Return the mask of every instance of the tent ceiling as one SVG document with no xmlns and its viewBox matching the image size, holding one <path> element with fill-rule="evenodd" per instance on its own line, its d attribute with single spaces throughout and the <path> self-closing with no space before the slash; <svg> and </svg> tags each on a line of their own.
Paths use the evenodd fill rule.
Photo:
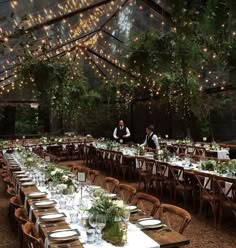
<svg viewBox="0 0 236 248">
<path fill-rule="evenodd" d="M 0 41 L 5 47 L 2 54 L 0 50 L 0 85 L 3 86 L 14 82 L 17 65 L 21 63 L 24 59 L 23 48 L 30 54 L 38 57 L 45 56 L 45 49 L 47 52 L 47 56 L 65 56 L 68 52 L 74 54 L 74 58 L 82 56 L 98 73 L 100 77 L 107 80 L 119 78 L 125 74 L 132 77 L 137 78 L 138 74 L 134 72 L 128 72 L 125 67 L 125 59 L 128 55 L 128 50 L 127 43 L 134 35 L 142 33 L 148 28 L 152 28 L 169 32 L 171 25 L 171 8 L 164 1 L 156 0 L 82 0 L 78 1 L 74 0 L 22 0 L 14 1 L 0 0 Z M 217 81 L 215 75 L 212 74 L 213 80 Z"/>
</svg>

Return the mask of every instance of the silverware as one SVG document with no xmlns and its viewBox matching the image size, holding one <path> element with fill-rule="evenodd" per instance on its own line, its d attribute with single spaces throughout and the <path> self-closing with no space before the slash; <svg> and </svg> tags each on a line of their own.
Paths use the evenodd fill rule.
<svg viewBox="0 0 236 248">
<path fill-rule="evenodd" d="M 58 244 L 60 245 L 55 245 L 54 248 L 64 248 L 71 247 L 80 246 L 80 244 Z"/>
<path fill-rule="evenodd" d="M 32 209 L 33 211 L 40 212 L 46 212 L 51 210 L 53 209 Z"/>
<path fill-rule="evenodd" d="M 161 230 L 156 230 L 155 233 L 169 232 L 173 231 L 172 230 L 172 229 L 168 227 L 164 227 L 164 228 L 159 229 Z M 166 226 L 166 225 L 165 224 L 165 226 Z"/>
<path fill-rule="evenodd" d="M 43 229 L 44 228 L 48 227 L 52 227 L 63 226 L 68 225 L 68 223 L 61 223 L 57 224 L 55 223 L 52 223 L 48 224 L 42 224 Z"/>
<path fill-rule="evenodd" d="M 136 221 L 138 222 L 147 220 L 151 220 L 155 218 L 152 217 L 144 217 L 146 218 L 141 218 Z"/>
</svg>

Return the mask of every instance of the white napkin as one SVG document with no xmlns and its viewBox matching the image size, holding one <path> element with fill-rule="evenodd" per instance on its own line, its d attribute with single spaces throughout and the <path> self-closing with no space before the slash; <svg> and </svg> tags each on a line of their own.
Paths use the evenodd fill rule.
<svg viewBox="0 0 236 248">
<path fill-rule="evenodd" d="M 210 181 L 208 177 L 205 177 L 204 180 L 204 187 L 209 190 L 211 189 L 211 179 Z M 208 182 L 208 180 L 209 180 L 209 181 Z"/>
<path fill-rule="evenodd" d="M 225 185 L 224 192 L 228 197 L 232 198 L 232 188 L 229 192 L 230 187 L 231 189 L 232 183 L 228 182 L 225 182 Z"/>
<path fill-rule="evenodd" d="M 179 181 L 184 181 L 183 170 L 178 170 L 178 177 Z"/>
<path fill-rule="evenodd" d="M 164 175 L 166 177 L 168 177 L 169 172 L 169 168 L 167 167 L 165 172 Z"/>
</svg>

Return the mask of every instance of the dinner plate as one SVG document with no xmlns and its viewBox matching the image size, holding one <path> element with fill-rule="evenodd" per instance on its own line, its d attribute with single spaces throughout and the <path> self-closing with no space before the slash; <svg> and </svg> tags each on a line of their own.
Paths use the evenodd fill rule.
<svg viewBox="0 0 236 248">
<path fill-rule="evenodd" d="M 101 186 L 93 185 L 88 186 L 93 190 L 101 189 Z"/>
<path fill-rule="evenodd" d="M 109 193 L 105 194 L 106 197 L 111 198 L 116 198 L 118 196 L 116 194 L 112 193 Z"/>
<path fill-rule="evenodd" d="M 126 209 L 127 209 L 131 212 L 134 212 L 140 210 L 136 207 L 138 206 L 131 205 L 129 206 L 127 206 Z"/>
<path fill-rule="evenodd" d="M 17 174 L 16 177 L 19 178 L 26 178 L 28 176 L 25 174 Z"/>
<path fill-rule="evenodd" d="M 145 227 L 149 226 L 147 227 L 156 226 L 162 223 L 160 222 L 162 221 L 155 219 L 147 219 L 145 220 L 145 219 L 137 222 L 142 226 Z"/>
<path fill-rule="evenodd" d="M 35 182 L 31 181 L 33 182 L 25 182 L 20 185 L 24 187 L 29 186 L 34 186 L 35 184 Z"/>
<path fill-rule="evenodd" d="M 22 182 L 27 182 L 32 181 L 32 179 L 28 177 L 22 177 L 24 178 L 20 178 L 19 181 Z"/>
<path fill-rule="evenodd" d="M 12 167 L 19 167 L 19 165 L 17 164 L 9 164 L 11 168 Z"/>
<path fill-rule="evenodd" d="M 48 194 L 45 192 L 32 192 L 28 194 L 28 198 L 41 198 L 46 196 Z"/>
<path fill-rule="evenodd" d="M 48 233 L 48 235 L 49 239 L 53 240 L 62 241 L 71 240 L 77 238 L 80 234 L 78 230 L 76 229 L 60 229 L 62 230 L 53 231 Z"/>
<path fill-rule="evenodd" d="M 20 174 L 25 174 L 26 172 L 22 170 L 23 171 L 16 171 L 13 173 L 17 175 Z"/>
<path fill-rule="evenodd" d="M 34 207 L 39 208 L 45 208 L 52 207 L 57 204 L 56 203 L 54 200 L 43 200 L 41 201 L 40 201 L 33 203 Z"/>
<path fill-rule="evenodd" d="M 64 213 L 51 213 L 53 214 L 48 214 L 40 216 L 40 221 L 47 222 L 54 222 L 64 220 L 66 216 Z"/>
</svg>

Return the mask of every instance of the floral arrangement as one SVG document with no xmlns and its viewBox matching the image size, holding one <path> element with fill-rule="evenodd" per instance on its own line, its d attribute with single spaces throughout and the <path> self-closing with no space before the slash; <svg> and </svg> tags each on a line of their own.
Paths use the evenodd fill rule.
<svg viewBox="0 0 236 248">
<path fill-rule="evenodd" d="M 43 144 L 44 142 L 44 144 L 48 143 L 48 141 L 47 137 L 41 137 L 40 139 Z"/>
<path fill-rule="evenodd" d="M 53 164 L 52 164 L 48 166 L 46 172 L 46 177 L 48 182 L 52 182 L 56 184 L 57 185 L 66 185 L 67 187 L 68 188 L 75 185 L 74 181 L 72 179 L 69 174 L 70 174 L 69 170 L 67 168 L 59 167 Z"/>
<path fill-rule="evenodd" d="M 217 167 L 217 172 L 221 174 L 229 173 L 233 175 L 234 177 L 236 174 L 236 159 L 233 159 L 226 162 L 220 163 L 219 163 Z"/>
<path fill-rule="evenodd" d="M 215 142 L 213 142 L 210 144 L 210 148 L 213 150 L 219 150 L 220 149 L 219 145 Z"/>
<path fill-rule="evenodd" d="M 141 155 L 141 156 L 145 154 L 145 150 L 143 146 L 141 145 L 137 145 L 136 151 L 137 149 L 137 155 Z"/>
<path fill-rule="evenodd" d="M 89 213 L 95 215 L 99 214 L 106 215 L 107 220 L 105 228 L 103 230 L 103 239 L 117 246 L 122 246 L 125 244 L 126 240 L 126 231 L 122 222 L 122 216 L 124 215 L 125 207 L 124 202 L 121 200 L 112 200 L 104 195 L 100 195 L 99 197 L 94 198 L 94 200 L 92 206 L 89 210 Z"/>
<path fill-rule="evenodd" d="M 215 169 L 217 164 L 215 160 L 208 160 L 204 162 L 203 161 L 202 165 L 201 165 L 203 170 L 214 171 L 214 169 Z"/>
<path fill-rule="evenodd" d="M 112 150 L 116 147 L 120 146 L 118 145 L 120 144 L 111 140 L 108 140 L 105 142 L 106 144 L 107 149 Z"/>
</svg>

